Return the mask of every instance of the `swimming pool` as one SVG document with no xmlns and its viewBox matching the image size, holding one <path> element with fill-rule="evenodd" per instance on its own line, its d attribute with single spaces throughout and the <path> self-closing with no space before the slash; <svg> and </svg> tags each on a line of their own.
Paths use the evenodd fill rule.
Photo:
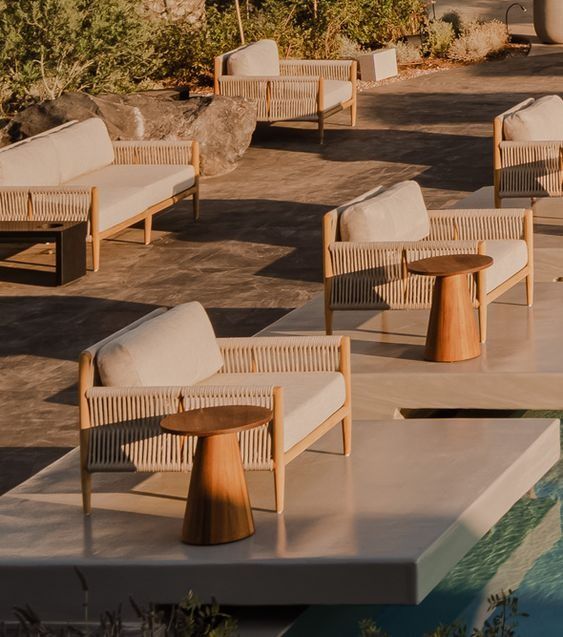
<svg viewBox="0 0 563 637">
<path fill-rule="evenodd" d="M 309 607 L 287 633 L 287 637 L 310 637 L 316 635 L 327 637 L 359 636 L 358 624 L 362 619 L 371 618 L 392 637 L 421 637 L 441 623 L 447 624 L 456 621 L 481 627 L 488 614 L 487 596 L 511 588 L 519 598 L 520 609 L 531 616 L 520 620 L 518 634 L 524 637 L 556 637 L 563 634 L 563 541 L 561 533 L 561 501 L 563 497 L 563 459 L 536 485 L 533 493 L 525 496 L 498 522 L 450 572 L 426 599 L 417 607 L 372 605 Z M 560 417 L 560 413 L 533 412 L 525 415 L 533 416 Z"/>
</svg>

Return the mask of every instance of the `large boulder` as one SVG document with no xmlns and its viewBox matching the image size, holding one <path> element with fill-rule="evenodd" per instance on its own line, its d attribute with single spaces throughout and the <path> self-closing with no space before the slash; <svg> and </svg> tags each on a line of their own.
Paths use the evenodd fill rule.
<svg viewBox="0 0 563 637">
<path fill-rule="evenodd" d="M 112 94 L 93 96 L 82 93 L 66 93 L 56 99 L 34 105 L 17 114 L 3 130 L 0 146 L 37 134 L 71 120 L 83 120 L 93 116 L 101 117 L 106 122 L 111 139 L 197 139 L 201 146 L 201 171 L 203 176 L 215 176 L 231 171 L 249 146 L 256 123 L 256 103 L 252 100 L 219 96 L 195 96 L 185 100 L 178 99 L 178 92 L 174 91 L 121 95 Z"/>
<path fill-rule="evenodd" d="M 140 0 L 140 10 L 150 17 L 154 17 L 171 20 L 186 20 L 193 24 L 201 22 L 205 15 L 205 0 Z"/>
</svg>

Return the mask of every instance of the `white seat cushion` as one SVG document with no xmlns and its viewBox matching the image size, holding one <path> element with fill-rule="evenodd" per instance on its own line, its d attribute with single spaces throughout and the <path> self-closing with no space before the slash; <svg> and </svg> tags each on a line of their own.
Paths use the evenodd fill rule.
<svg viewBox="0 0 563 637">
<path fill-rule="evenodd" d="M 281 386 L 284 390 L 283 396 L 284 432 L 284 450 L 287 451 L 304 438 L 336 411 L 343 406 L 346 396 L 345 383 L 343 375 L 337 372 L 320 372 L 318 373 L 265 373 L 243 374 L 239 373 L 217 374 L 197 384 L 200 385 L 229 386 Z"/>
<path fill-rule="evenodd" d="M 280 76 L 279 54 L 276 42 L 272 40 L 261 40 L 257 42 L 250 44 L 231 54 L 227 61 L 228 75 L 245 76 Z"/>
<path fill-rule="evenodd" d="M 61 180 L 60 170 L 53 143 L 49 137 L 41 137 L 18 143 L 0 150 L 0 186 L 58 186 Z"/>
<path fill-rule="evenodd" d="M 133 216 L 142 212 L 147 208 L 163 201 L 191 187 L 195 182 L 195 172 L 192 165 L 111 165 L 68 181 L 67 185 L 97 186 L 99 191 L 100 205 L 100 230 L 105 230 Z"/>
<path fill-rule="evenodd" d="M 111 164 L 114 160 L 114 152 L 112 143 L 105 124 L 100 118 L 91 118 L 84 121 L 76 123 L 48 135 L 54 146 L 61 173 L 61 181 L 66 182 L 78 176 L 98 169 Z"/>
<path fill-rule="evenodd" d="M 352 91 L 353 93 L 352 83 L 348 81 L 334 80 L 324 80 L 323 84 L 324 86 L 324 106 L 325 110 L 335 107 L 352 98 Z"/>
<path fill-rule="evenodd" d="M 194 185 L 195 181 L 195 171 L 193 165 L 110 165 L 68 181 L 68 185 L 81 185 L 102 187 L 125 187 L 145 190 L 145 195 L 148 205 L 152 205 L 178 194 Z"/>
<path fill-rule="evenodd" d="M 527 265 L 528 261 L 528 257 L 527 244 L 521 240 L 487 240 L 486 245 L 485 254 L 493 258 L 494 262 L 492 266 L 485 270 L 486 274 L 486 292 L 489 293 L 507 280 Z"/>
<path fill-rule="evenodd" d="M 343 241 L 360 242 L 378 242 L 417 241 L 422 239 L 428 235 L 430 228 L 429 217 L 419 185 L 413 181 L 403 181 L 388 189 L 377 191 L 373 197 L 350 205 L 340 216 L 340 233 Z"/>
<path fill-rule="evenodd" d="M 101 348 L 96 357 L 97 366 L 103 386 L 177 386 L 192 385 L 218 372 L 224 362 L 212 326 L 204 309 L 199 303 L 193 302 L 180 305 L 141 324 L 115 338 Z"/>
<path fill-rule="evenodd" d="M 504 139 L 511 141 L 540 141 L 563 140 L 563 100 L 557 95 L 549 95 L 536 100 L 529 106 L 503 117 Z"/>
</svg>

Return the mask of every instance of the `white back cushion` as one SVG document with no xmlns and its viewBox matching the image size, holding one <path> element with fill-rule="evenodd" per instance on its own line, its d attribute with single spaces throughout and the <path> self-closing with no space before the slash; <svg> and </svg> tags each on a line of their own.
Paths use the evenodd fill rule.
<svg viewBox="0 0 563 637">
<path fill-rule="evenodd" d="M 416 241 L 422 239 L 428 235 L 430 230 L 429 217 L 420 187 L 415 181 L 403 181 L 388 189 L 381 191 L 372 198 L 353 204 L 344 211 L 340 218 L 340 232 L 342 241 L 361 242 L 375 242 Z"/>
<path fill-rule="evenodd" d="M 49 137 L 41 137 L 19 142 L 0 151 L 0 186 L 56 186 L 60 184 L 60 170 L 53 144 Z"/>
<path fill-rule="evenodd" d="M 179 386 L 195 384 L 218 372 L 223 365 L 223 359 L 211 324 L 203 307 L 198 302 L 191 302 L 176 307 L 160 315 L 117 337 L 102 347 L 97 356 L 97 365 L 102 383 L 106 386 Z"/>
<path fill-rule="evenodd" d="M 275 41 L 271 40 L 261 40 L 261 41 L 251 44 L 230 55 L 227 62 L 228 74 L 240 76 L 280 76 L 279 55 L 277 45 Z"/>
<path fill-rule="evenodd" d="M 505 116 L 503 124 L 504 132 L 504 138 L 509 141 L 540 141 L 563 140 L 563 100 L 557 95 L 549 95 L 536 100 L 530 106 Z"/>
<path fill-rule="evenodd" d="M 57 131 L 47 136 L 52 140 L 60 168 L 62 184 L 80 175 L 105 167 L 114 161 L 114 152 L 112 143 L 105 124 L 100 118 L 91 118 Z"/>
</svg>

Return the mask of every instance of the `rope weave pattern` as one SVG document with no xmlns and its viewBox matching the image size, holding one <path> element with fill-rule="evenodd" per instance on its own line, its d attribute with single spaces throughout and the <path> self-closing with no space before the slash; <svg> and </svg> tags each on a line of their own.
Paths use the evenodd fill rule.
<svg viewBox="0 0 563 637">
<path fill-rule="evenodd" d="M 352 62 L 348 61 L 314 60 L 289 60 L 280 60 L 280 72 L 281 76 L 298 76 L 321 77 L 331 80 L 350 81 L 351 75 Z"/>
<path fill-rule="evenodd" d="M 196 444 L 195 438 L 190 436 L 185 437 L 163 432 L 160 427 L 161 416 L 184 410 L 213 406 L 240 404 L 249 404 L 273 408 L 273 387 L 238 387 L 196 386 L 183 388 L 176 387 L 162 388 L 117 388 L 95 387 L 86 392 L 91 420 L 91 427 L 88 431 L 88 470 L 93 471 L 137 471 L 144 472 L 167 471 L 189 471 L 192 467 Z M 244 468 L 252 470 L 273 470 L 271 432 L 271 424 L 238 434 Z"/>
<path fill-rule="evenodd" d="M 61 222 L 86 221 L 89 216 L 91 200 L 91 189 L 87 187 L 75 186 L 33 187 L 0 187 L 0 221 L 57 221 Z"/>
<path fill-rule="evenodd" d="M 408 274 L 406 270 L 406 263 L 433 256 L 477 253 L 478 241 L 451 241 L 445 242 L 421 241 L 409 243 L 361 243 L 339 242 L 332 243 L 329 248 L 334 276 L 330 279 L 331 283 L 331 293 L 330 308 L 335 309 L 410 309 L 430 307 L 434 278 Z M 475 304 L 476 290 L 471 276 L 471 293 Z"/>
<path fill-rule="evenodd" d="M 340 353 L 341 337 L 337 336 L 329 337 L 285 337 L 280 339 L 269 337 L 262 337 L 223 339 L 217 339 L 225 363 L 220 373 L 267 373 L 290 372 L 323 372 L 338 371 L 340 367 Z"/>
<path fill-rule="evenodd" d="M 192 141 L 113 141 L 115 159 L 113 164 L 124 165 L 138 164 L 149 165 L 186 165 L 191 163 L 191 155 Z"/>
<path fill-rule="evenodd" d="M 524 235 L 525 211 L 521 209 L 504 209 L 489 211 L 467 209 L 462 211 L 458 210 L 433 211 L 429 213 L 431 227 L 428 239 L 432 241 L 469 240 L 473 241 L 482 240 L 523 239 Z"/>
<path fill-rule="evenodd" d="M 558 197 L 562 196 L 562 183 L 563 179 L 562 160 L 563 142 L 558 141 L 548 142 L 500 142 L 501 164 L 499 186 L 499 192 L 501 196 L 508 197 L 527 196 L 531 197 L 540 196 L 549 196 Z"/>
<path fill-rule="evenodd" d="M 312 77 L 266 78 L 253 78 L 233 76 L 220 76 L 219 81 L 222 95 L 234 97 L 240 96 L 255 100 L 257 105 L 257 120 L 270 122 L 305 117 L 316 117 L 318 112 L 318 100 L 319 82 L 318 78 Z"/>
</svg>

